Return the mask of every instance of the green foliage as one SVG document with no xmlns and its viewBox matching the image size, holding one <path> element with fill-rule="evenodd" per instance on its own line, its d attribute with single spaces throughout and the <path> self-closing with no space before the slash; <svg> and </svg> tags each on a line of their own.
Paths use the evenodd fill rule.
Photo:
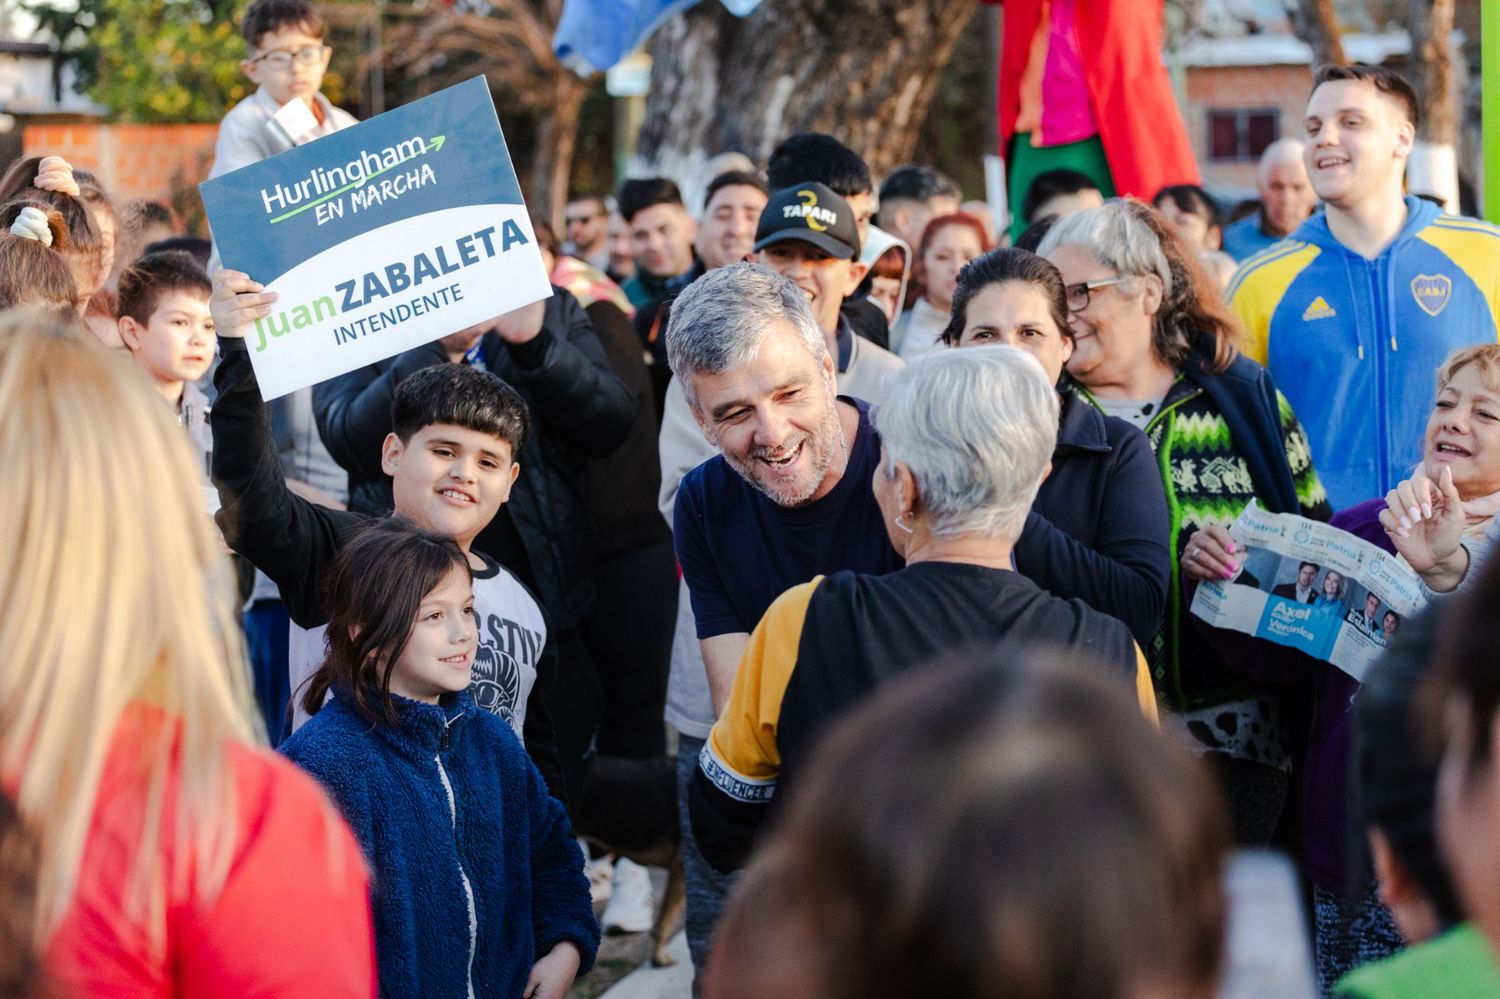
<svg viewBox="0 0 1500 999">
<path fill-rule="evenodd" d="M 226 110 L 249 93 L 250 85 L 237 66 L 246 49 L 236 27 L 234 4 L 182 0 L 79 0 L 76 10 L 61 10 L 47 0 L 28 7 L 77 65 L 83 90 L 95 101 L 112 109 L 119 120 L 134 122 L 216 122 Z"/>
</svg>

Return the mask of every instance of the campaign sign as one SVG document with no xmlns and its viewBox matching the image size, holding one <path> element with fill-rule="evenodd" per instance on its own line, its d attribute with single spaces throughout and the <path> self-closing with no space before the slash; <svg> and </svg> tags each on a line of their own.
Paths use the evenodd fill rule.
<svg viewBox="0 0 1500 999">
<path fill-rule="evenodd" d="M 551 290 L 485 79 L 479 76 L 438 93 L 199 185 L 224 268 L 242 271 L 280 296 L 268 314 L 244 331 L 263 397 L 272 399 L 388 357 L 549 296 Z"/>
</svg>

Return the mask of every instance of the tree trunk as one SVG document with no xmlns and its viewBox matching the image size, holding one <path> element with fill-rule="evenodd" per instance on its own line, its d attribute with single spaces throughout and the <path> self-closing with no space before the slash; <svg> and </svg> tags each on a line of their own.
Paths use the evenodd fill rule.
<svg viewBox="0 0 1500 999">
<path fill-rule="evenodd" d="M 549 111 L 540 118 L 536 134 L 532 172 L 531 209 L 546 218 L 560 240 L 565 236 L 564 215 L 576 142 L 580 112 L 590 85 L 569 70 L 562 69 L 553 78 L 554 87 Z"/>
<path fill-rule="evenodd" d="M 1341 32 L 1333 0 L 1299 0 L 1298 6 L 1300 26 L 1313 50 L 1314 67 L 1325 64 L 1346 64 L 1347 60 L 1342 44 Z"/>
<path fill-rule="evenodd" d="M 709 157 L 736 149 L 763 163 L 778 140 L 801 130 L 831 133 L 862 156 L 876 175 L 921 156 L 916 147 L 919 127 L 956 40 L 976 9 L 973 0 L 764 0 L 748 18 L 736 18 L 716 2 L 704 2 L 659 27 L 651 42 L 652 82 L 631 172 L 661 174 L 679 179 L 691 201 L 710 178 L 702 177 Z"/>
<path fill-rule="evenodd" d="M 410 4 L 383 34 L 384 67 L 400 86 L 411 88 L 411 93 L 397 93 L 393 104 L 449 86 L 480 72 L 485 74 L 503 112 L 535 118 L 538 127 L 530 153 L 529 206 L 556 229 L 560 238 L 580 111 L 591 86 L 557 60 L 551 45 L 564 0 L 486 0 L 479 12 L 464 4 L 429 8 Z M 526 173 L 527 149 L 511 149 L 517 173 Z"/>
<path fill-rule="evenodd" d="M 1408 185 L 1412 192 L 1434 194 L 1443 198 L 1450 211 L 1458 211 L 1457 155 L 1458 126 L 1453 88 L 1453 68 L 1448 40 L 1453 28 L 1454 0 L 1409 0 L 1409 31 L 1411 38 L 1410 70 L 1407 75 L 1417 94 L 1420 113 L 1417 144 L 1408 163 Z"/>
</svg>

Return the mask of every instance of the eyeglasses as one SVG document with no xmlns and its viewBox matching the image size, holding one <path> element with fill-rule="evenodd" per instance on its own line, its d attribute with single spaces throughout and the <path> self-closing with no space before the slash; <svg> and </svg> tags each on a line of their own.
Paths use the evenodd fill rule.
<svg viewBox="0 0 1500 999">
<path fill-rule="evenodd" d="M 1129 280 L 1128 276 L 1122 275 L 1118 275 L 1075 284 L 1066 287 L 1067 307 L 1071 313 L 1081 312 L 1087 308 L 1090 302 L 1092 292 L 1101 288 L 1120 284 Z"/>
<path fill-rule="evenodd" d="M 330 50 L 326 45 L 311 45 L 293 52 L 286 50 L 272 50 L 250 60 L 251 64 L 263 62 L 269 67 L 279 70 L 289 69 L 295 63 L 304 66 L 312 66 L 322 61 Z"/>
<path fill-rule="evenodd" d="M 602 217 L 602 213 L 589 214 L 569 216 L 565 216 L 565 223 L 569 226 L 586 224 L 598 218 Z"/>
</svg>

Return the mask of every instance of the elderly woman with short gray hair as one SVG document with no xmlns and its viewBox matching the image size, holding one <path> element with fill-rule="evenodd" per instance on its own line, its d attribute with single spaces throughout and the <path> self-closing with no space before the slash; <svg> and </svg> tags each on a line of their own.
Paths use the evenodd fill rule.
<svg viewBox="0 0 1500 999">
<path fill-rule="evenodd" d="M 961 648 L 990 652 L 996 669 L 1004 669 L 1008 654 L 1024 646 L 1051 645 L 1089 657 L 1135 689 L 1145 711 L 1154 716 L 1155 698 L 1145 661 L 1124 624 L 1077 601 L 1053 596 L 1011 569 L 1011 553 L 1053 454 L 1058 420 L 1058 394 L 1034 357 L 1016 348 L 996 346 L 932 353 L 890 376 L 886 401 L 874 413 L 883 453 L 872 484 L 891 542 L 907 567 L 884 575 L 838 572 L 792 588 L 775 600 L 752 634 L 737 669 L 733 691 L 702 752 L 690 793 L 693 828 L 703 857 L 723 871 L 742 866 L 776 787 L 805 760 L 808 749 L 827 725 L 889 677 Z"/>
<path fill-rule="evenodd" d="M 1189 248 L 1155 210 L 1135 200 L 1116 201 L 1061 219 L 1038 248 L 1062 272 L 1075 345 L 1066 367 L 1082 394 L 1105 413 L 1132 422 L 1145 432 L 1162 473 L 1170 514 L 1171 587 L 1162 628 L 1147 650 L 1158 694 L 1173 711 L 1163 723 L 1214 765 L 1230 806 L 1237 841 L 1243 845 L 1267 845 L 1281 814 L 1299 747 L 1289 745 L 1281 701 L 1288 692 L 1234 672 L 1190 617 L 1180 572 L 1199 553 L 1187 543 L 1193 532 L 1209 525 L 1229 526 L 1252 499 L 1271 512 L 1301 514 L 1325 522 L 1332 512 L 1312 464 L 1305 434 L 1266 370 L 1238 353 L 1239 328 Z M 1225 575 L 1232 578 L 1243 568 L 1239 552 Z"/>
</svg>

